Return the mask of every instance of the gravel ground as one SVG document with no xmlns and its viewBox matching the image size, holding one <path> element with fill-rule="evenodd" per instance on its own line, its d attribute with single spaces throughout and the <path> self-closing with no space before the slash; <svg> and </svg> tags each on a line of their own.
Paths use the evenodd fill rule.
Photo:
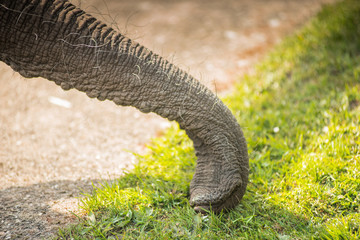
<svg viewBox="0 0 360 240">
<path fill-rule="evenodd" d="M 110 102 L 99 102 L 73 90 L 64 92 L 53 83 L 42 79 L 24 79 L 4 64 L 0 62 L 0 226 L 0 239 L 41 239 L 51 237 L 58 229 L 76 220 L 71 212 L 78 213 L 78 197 L 84 192 L 90 192 L 94 183 L 121 175 L 123 169 L 130 169 L 136 158 L 128 151 L 141 153 L 145 151 L 145 145 L 151 138 L 160 134 L 170 123 L 153 114 L 145 115 L 132 108 L 119 107 Z M 103 20 L 117 29 L 166 57 L 184 69 L 188 70 L 214 91 L 220 94 L 228 92 L 241 74 L 251 72 L 251 67 L 269 49 L 287 35 L 293 32 L 320 9 L 322 4 L 334 2 L 334 0 L 185 0 L 177 1 L 155 0 L 91 0 L 72 2 Z"/>
</svg>

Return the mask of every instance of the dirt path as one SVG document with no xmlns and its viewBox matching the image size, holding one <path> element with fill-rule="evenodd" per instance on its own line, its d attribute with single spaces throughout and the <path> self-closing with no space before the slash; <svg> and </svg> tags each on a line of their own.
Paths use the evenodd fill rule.
<svg viewBox="0 0 360 240">
<path fill-rule="evenodd" d="M 23 79 L 4 64 L 0 62 L 0 235 L 0 239 L 40 239 L 48 237 L 74 218 L 69 211 L 77 211 L 77 199 L 82 191 L 92 191 L 91 182 L 120 176 L 123 168 L 130 168 L 135 158 L 127 151 L 144 152 L 144 144 L 168 126 L 168 122 L 154 115 L 145 115 L 132 108 L 118 107 L 109 102 L 100 102 L 87 98 L 84 94 L 74 91 L 64 92 L 54 84 L 42 79 Z M 306 20 L 320 9 L 321 4 L 335 1 L 333 0 L 185 0 L 180 1 L 152 0 L 100 0 L 76 1 L 74 3 L 157 52 L 193 74 L 209 87 L 219 92 L 226 92 L 241 73 L 249 71 L 254 62 L 282 38 L 302 25 Z"/>
</svg>

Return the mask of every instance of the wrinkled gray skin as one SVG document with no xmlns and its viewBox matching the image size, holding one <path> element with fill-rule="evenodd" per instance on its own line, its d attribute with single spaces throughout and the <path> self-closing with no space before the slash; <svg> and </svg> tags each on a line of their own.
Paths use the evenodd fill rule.
<svg viewBox="0 0 360 240">
<path fill-rule="evenodd" d="M 243 134 L 236 120 L 226 106 L 209 90 L 188 74 L 134 41 L 117 32 L 65 0 L 0 0 L 0 60 L 6 63 L 26 78 L 43 77 L 55 82 L 65 90 L 74 88 L 86 93 L 89 97 L 112 101 L 119 105 L 133 106 L 146 113 L 154 112 L 167 119 L 177 121 L 193 141 L 197 157 L 197 166 L 190 188 L 190 202 L 196 211 L 212 210 L 218 212 L 231 209 L 237 205 L 244 194 L 248 180 L 248 156 L 246 144 Z"/>
</svg>

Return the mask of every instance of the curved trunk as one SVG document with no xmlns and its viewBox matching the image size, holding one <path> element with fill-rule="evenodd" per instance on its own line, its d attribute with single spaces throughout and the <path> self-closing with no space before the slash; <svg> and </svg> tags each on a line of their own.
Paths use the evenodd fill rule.
<svg viewBox="0 0 360 240">
<path fill-rule="evenodd" d="M 132 105 L 143 112 L 154 112 L 165 118 L 177 121 L 193 141 L 198 159 L 195 174 L 191 184 L 190 203 L 198 210 L 212 208 L 214 212 L 234 207 L 242 197 L 245 191 L 248 179 L 248 159 L 246 143 L 238 123 L 224 104 L 212 93 L 191 76 L 144 47 L 120 34 L 65 0 L 0 0 L 0 59 L 25 77 L 43 77 L 55 82 L 65 90 L 75 88 L 86 93 L 90 98 L 107 99 L 124 106 Z"/>
</svg>

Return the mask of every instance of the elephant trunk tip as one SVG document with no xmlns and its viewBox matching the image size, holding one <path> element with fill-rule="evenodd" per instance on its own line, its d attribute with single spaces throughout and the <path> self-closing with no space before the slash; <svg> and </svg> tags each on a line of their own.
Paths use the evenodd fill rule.
<svg viewBox="0 0 360 240">
<path fill-rule="evenodd" d="M 195 212 L 205 214 L 209 212 L 210 211 L 216 214 L 218 214 L 222 212 L 228 212 L 233 209 L 238 205 L 242 198 L 245 192 L 246 186 L 246 184 L 241 184 L 235 188 L 229 196 L 225 198 L 220 201 L 214 201 L 213 196 L 210 195 L 212 194 L 201 194 L 200 192 L 196 192 L 196 191 L 191 194 L 192 195 L 190 199 L 190 205 L 194 208 Z"/>
</svg>

